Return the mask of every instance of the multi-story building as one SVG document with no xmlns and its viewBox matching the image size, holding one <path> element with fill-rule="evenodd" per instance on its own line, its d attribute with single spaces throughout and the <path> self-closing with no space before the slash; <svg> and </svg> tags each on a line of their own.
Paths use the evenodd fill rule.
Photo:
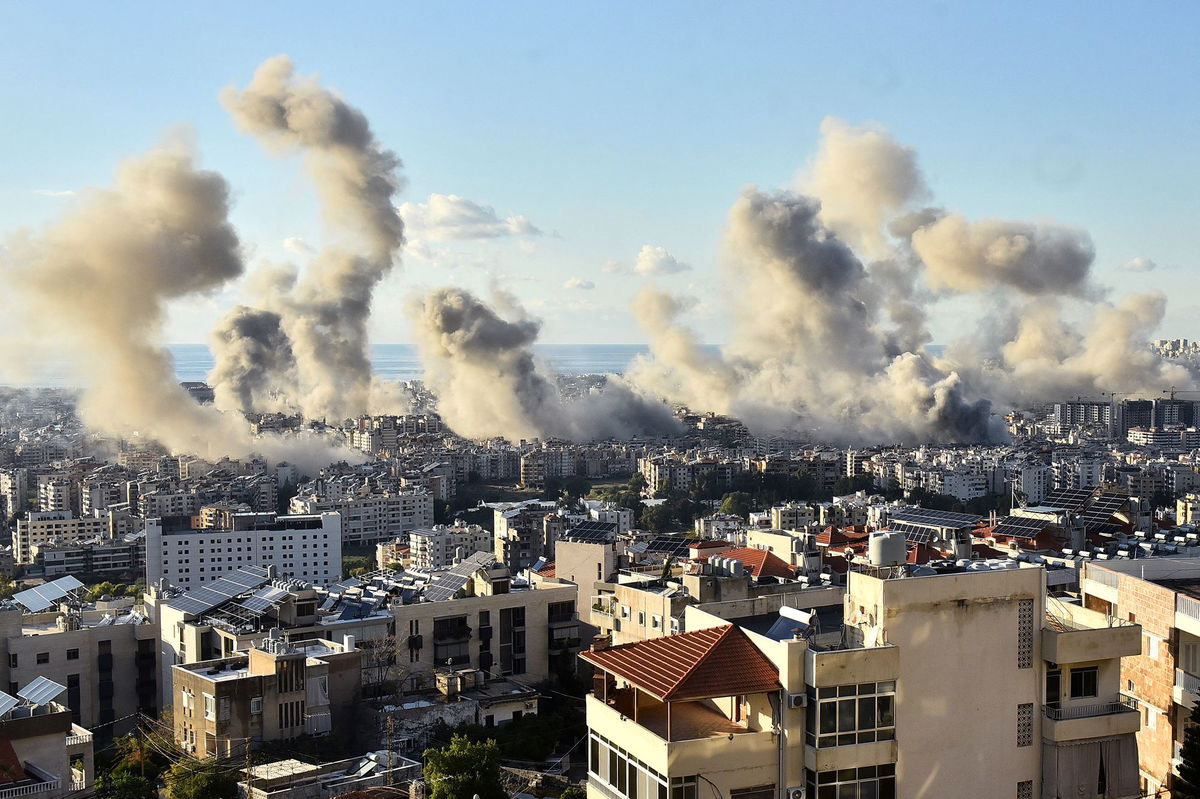
<svg viewBox="0 0 1200 799">
<path fill-rule="evenodd" d="M 131 730 L 136 725 L 129 717 L 138 712 L 156 713 L 158 707 L 156 642 L 157 631 L 134 606 L 131 598 L 93 603 L 74 602 L 50 609 L 30 612 L 19 609 L 0 610 L 0 679 L 12 695 L 44 676 L 66 687 L 62 700 L 67 707 L 73 723 L 101 730 L 105 738 Z"/>
<path fill-rule="evenodd" d="M 1191 710 L 1200 699 L 1200 558 L 1154 558 L 1124 562 L 1087 563 L 1080 583 L 1086 606 L 1117 620 L 1137 622 L 1143 633 L 1138 655 L 1122 662 L 1123 694 L 1135 701 L 1143 720 L 1137 737 L 1143 793 L 1148 796 L 1168 796 L 1180 763 L 1179 755 Z"/>
<path fill-rule="evenodd" d="M 1140 446 L 1168 448 L 1177 448 L 1185 450 L 1200 448 L 1200 429 L 1193 427 L 1155 427 L 1149 428 L 1135 427 L 1129 429 L 1127 433 L 1127 439 L 1130 443 Z"/>
<path fill-rule="evenodd" d="M 33 545 L 47 544 L 53 541 L 72 542 L 84 541 L 107 535 L 109 528 L 108 519 L 103 517 L 77 517 L 67 509 L 58 511 L 30 511 L 25 519 L 19 519 L 12 536 L 14 555 L 18 563 L 33 563 Z"/>
<path fill-rule="evenodd" d="M 340 513 L 343 543 L 350 546 L 359 546 L 395 538 L 415 529 L 430 528 L 434 523 L 433 496 L 424 490 L 400 493 L 384 492 L 349 498 L 322 498 L 316 495 L 298 496 L 291 500 L 290 510 L 292 514 Z"/>
<path fill-rule="evenodd" d="M 850 572 L 841 627 L 815 626 L 813 613 L 783 605 L 772 615 L 745 617 L 751 605 L 732 603 L 733 624 L 699 606 L 686 609 L 686 633 L 619 646 L 598 646 L 580 656 L 596 668 L 595 691 L 587 698 L 589 798 L 699 796 L 706 792 L 747 799 L 877 797 L 1010 799 L 1014 797 L 1139 797 L 1135 735 L 1141 718 L 1120 696 L 1120 659 L 1138 651 L 1142 630 L 1134 623 L 1111 624 L 1102 614 L 1076 606 L 1045 604 L 1045 570 L 1033 567 L 914 576 L 911 569 L 900 566 Z"/>
<path fill-rule="evenodd" d="M 174 738 L 183 749 L 198 756 L 239 756 L 257 743 L 295 739 L 300 736 L 327 734 L 335 724 L 346 724 L 361 687 L 360 652 L 351 638 L 341 642 L 319 639 L 292 643 L 270 634 L 244 654 L 172 667 Z"/>
<path fill-rule="evenodd" d="M 325 512 L 320 514 L 280 516 L 272 513 L 231 514 L 231 527 L 223 529 L 193 528 L 191 517 L 180 519 L 149 519 L 146 524 L 146 572 L 148 585 L 165 579 L 169 584 L 186 589 L 198 587 L 242 566 L 273 568 L 280 577 L 296 578 L 320 585 L 332 584 L 340 577 L 342 552 L 341 518 L 338 513 Z"/>
<path fill-rule="evenodd" d="M 430 571 L 437 571 L 449 568 L 458 560 L 477 552 L 487 552 L 492 550 L 492 532 L 477 524 L 448 526 L 438 525 L 430 529 L 411 531 L 408 536 L 410 568 Z"/>
<path fill-rule="evenodd" d="M 780 530 L 803 530 L 808 526 L 817 522 L 818 515 L 816 510 L 810 503 L 798 503 L 792 502 L 770 508 L 771 518 L 771 527 Z"/>
<path fill-rule="evenodd" d="M 14 697 L 6 698 L 6 710 L 0 715 L 0 797 L 36 796 L 40 799 L 58 799 L 91 794 L 94 777 L 93 738 L 89 731 L 73 722 L 70 710 L 56 701 L 64 687 L 51 681 L 42 681 L 33 700 Z"/>
<path fill-rule="evenodd" d="M 1176 500 L 1176 523 L 1180 525 L 1191 524 L 1193 525 L 1200 524 L 1200 493 L 1188 493 Z"/>
<path fill-rule="evenodd" d="M 547 539 L 545 519 L 557 509 L 557 503 L 550 501 L 530 500 L 525 502 L 505 504 L 493 506 L 493 536 L 495 557 L 506 565 L 514 573 L 531 565 L 540 558 L 548 555 L 552 549 L 553 541 Z"/>
<path fill-rule="evenodd" d="M 70 574 L 101 575 L 124 575 L 139 576 L 145 573 L 145 536 L 140 533 L 116 539 L 101 538 L 79 542 L 67 542 L 55 541 L 32 545 L 32 558 L 35 569 L 40 568 L 42 575 L 48 579 Z"/>
</svg>

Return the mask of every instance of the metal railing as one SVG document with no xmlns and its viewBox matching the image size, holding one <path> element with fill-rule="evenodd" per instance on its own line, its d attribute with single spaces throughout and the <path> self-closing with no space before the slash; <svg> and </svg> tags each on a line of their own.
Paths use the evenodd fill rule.
<svg viewBox="0 0 1200 799">
<path fill-rule="evenodd" d="M 1200 695 L 1200 676 L 1191 674 L 1181 669 L 1176 669 L 1175 680 L 1175 685 L 1190 693 Z"/>
<path fill-rule="evenodd" d="M 1103 585 L 1113 588 L 1118 588 L 1119 575 L 1115 572 L 1098 568 L 1094 568 L 1088 563 L 1085 576 L 1085 579 L 1092 580 Z"/>
<path fill-rule="evenodd" d="M 1200 601 L 1186 595 L 1178 594 L 1176 600 L 1176 612 L 1184 615 L 1190 618 L 1200 621 Z"/>
<path fill-rule="evenodd" d="M 1128 699 L 1118 701 L 1087 705 L 1077 705 L 1063 708 L 1055 705 L 1048 705 L 1044 706 L 1045 715 L 1052 720 L 1065 720 L 1094 717 L 1126 712 L 1137 712 L 1136 700 Z"/>
</svg>

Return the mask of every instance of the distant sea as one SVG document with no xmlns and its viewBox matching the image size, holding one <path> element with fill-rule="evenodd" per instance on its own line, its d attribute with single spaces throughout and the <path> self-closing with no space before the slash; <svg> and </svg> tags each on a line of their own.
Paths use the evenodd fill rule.
<svg viewBox="0 0 1200 799">
<path fill-rule="evenodd" d="M 645 345 L 624 345 L 587 344 L 583 345 L 538 345 L 534 348 L 538 356 L 555 372 L 570 375 L 603 373 L 624 373 L 635 356 L 649 352 Z M 385 381 L 404 381 L 422 378 L 423 369 L 416 351 L 408 345 L 394 344 L 380 344 L 372 348 L 371 360 L 375 374 Z M 175 371 L 180 381 L 204 381 L 213 366 L 213 358 L 207 346 L 202 344 L 179 344 L 168 347 L 175 360 Z"/>
</svg>

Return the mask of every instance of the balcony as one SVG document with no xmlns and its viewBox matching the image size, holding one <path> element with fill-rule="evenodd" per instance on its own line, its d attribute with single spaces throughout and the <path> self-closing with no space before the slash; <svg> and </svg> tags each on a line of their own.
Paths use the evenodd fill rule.
<svg viewBox="0 0 1200 799">
<path fill-rule="evenodd" d="M 1200 700 L 1200 677 L 1189 673 L 1181 669 L 1176 669 L 1173 691 L 1173 701 L 1189 710 Z"/>
<path fill-rule="evenodd" d="M 1141 653 L 1141 626 L 1133 623 L 1078 606 L 1055 602 L 1047 614 L 1042 633 L 1043 660 L 1055 663 L 1080 663 L 1134 656 Z"/>
<path fill-rule="evenodd" d="M 714 762 L 737 763 L 742 770 L 762 769 L 763 783 L 777 778 L 778 744 L 770 730 L 754 731 L 737 724 L 700 702 L 670 703 L 670 741 L 668 737 L 666 704 L 639 708 L 637 722 L 631 717 L 632 705 L 621 710 L 621 700 L 609 706 L 589 694 L 586 709 L 589 727 L 638 756 L 647 765 L 667 777 L 702 773 L 711 768 Z"/>
<path fill-rule="evenodd" d="M 9 799 L 9 797 L 16 797 L 33 796 L 58 792 L 60 787 L 60 779 L 27 762 L 24 765 L 26 779 L 11 787 L 0 789 L 0 799 Z"/>
<path fill-rule="evenodd" d="M 1135 700 L 1124 699 L 1117 701 L 1087 705 L 1059 706 L 1044 706 L 1043 738 L 1055 742 L 1064 742 L 1136 733 L 1140 726 L 1141 718 Z"/>
<path fill-rule="evenodd" d="M 93 739 L 92 733 L 88 730 L 78 725 L 72 724 L 70 732 L 66 735 L 65 742 L 65 747 L 70 747 L 80 745 L 90 744 Z"/>
<path fill-rule="evenodd" d="M 899 648 L 890 644 L 867 647 L 860 641 L 840 639 L 840 643 L 834 644 L 833 637 L 841 633 L 826 633 L 809 640 L 809 648 L 806 654 L 806 670 L 809 684 L 820 687 L 858 683 L 894 680 L 899 672 Z M 829 640 L 816 640 L 828 636 Z"/>
</svg>

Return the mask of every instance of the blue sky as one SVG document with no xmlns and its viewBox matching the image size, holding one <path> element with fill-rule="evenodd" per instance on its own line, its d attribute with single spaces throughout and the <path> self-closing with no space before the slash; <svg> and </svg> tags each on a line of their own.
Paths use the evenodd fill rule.
<svg viewBox="0 0 1200 799">
<path fill-rule="evenodd" d="M 417 291 L 453 283 L 484 291 L 493 282 L 509 290 L 545 321 L 545 342 L 640 342 L 626 305 L 643 278 L 628 273 L 643 245 L 661 246 L 692 269 L 659 279 L 664 285 L 702 297 L 694 320 L 711 342 L 725 340 L 717 251 L 726 212 L 744 185 L 786 186 L 812 157 L 824 116 L 881 124 L 916 151 L 937 201 L 973 217 L 1055 220 L 1089 229 L 1098 248 L 1094 273 L 1117 294 L 1153 285 L 1172 294 L 1163 335 L 1200 337 L 1196 244 L 1200 207 L 1200 8 L 1194 4 L 1038 3 L 382 3 L 18 3 L 0 2 L 0 148 L 0 230 L 40 225 L 73 200 L 44 194 L 109 183 L 115 162 L 152 146 L 172 126 L 190 126 L 205 166 L 225 173 L 235 190 L 234 220 L 247 246 L 248 265 L 292 257 L 282 243 L 291 237 L 319 245 L 322 235 L 311 191 L 296 160 L 276 159 L 236 130 L 216 99 L 221 87 L 244 84 L 264 57 L 287 52 L 303 74 L 315 73 L 367 113 L 380 139 L 404 159 L 407 203 L 452 194 L 494 209 L 499 220 L 520 216 L 539 231 L 470 241 L 425 242 L 380 289 L 373 328 L 376 341 L 405 342 L 404 298 Z M 166 334 L 171 341 L 203 341 L 213 319 L 238 296 L 231 290 L 176 309 Z M 934 313 L 934 337 L 944 341 L 972 308 L 957 301 Z M 1155 271 L 1131 274 L 1120 266 L 1136 256 L 1157 262 Z M 563 288 L 572 277 L 594 289 Z"/>
</svg>

